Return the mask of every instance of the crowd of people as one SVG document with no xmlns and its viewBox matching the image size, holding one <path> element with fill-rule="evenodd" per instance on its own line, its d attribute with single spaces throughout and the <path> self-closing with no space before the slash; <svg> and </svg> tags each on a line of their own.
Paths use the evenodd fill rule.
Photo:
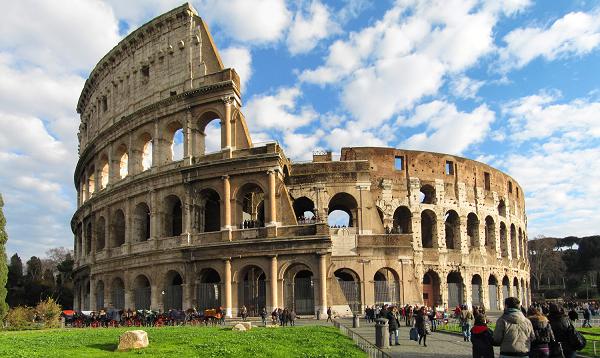
<svg viewBox="0 0 600 358">
<path fill-rule="evenodd" d="M 271 324 L 275 325 L 286 326 L 295 326 L 295 322 L 297 317 L 296 313 L 294 309 L 284 308 L 276 308 L 270 313 L 271 319 Z M 264 306 L 258 313 L 261 318 L 262 324 L 266 326 L 267 324 L 269 314 L 266 308 Z M 240 309 L 240 316 L 244 322 L 248 319 L 248 309 L 244 304 Z"/>
</svg>

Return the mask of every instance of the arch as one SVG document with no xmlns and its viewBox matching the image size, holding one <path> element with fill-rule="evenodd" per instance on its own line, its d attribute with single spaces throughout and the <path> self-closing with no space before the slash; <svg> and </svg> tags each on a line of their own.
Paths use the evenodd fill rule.
<svg viewBox="0 0 600 358">
<path fill-rule="evenodd" d="M 428 270 L 423 276 L 422 283 L 423 297 L 423 301 L 424 305 L 431 307 L 441 304 L 440 287 L 440 280 L 439 276 L 436 272 L 432 270 Z"/>
<path fill-rule="evenodd" d="M 520 290 L 521 295 L 520 300 L 523 305 L 523 306 L 528 307 L 528 300 L 526 292 L 525 282 L 523 278 L 521 278 L 521 292 Z"/>
<path fill-rule="evenodd" d="M 519 282 L 517 277 L 515 277 L 513 278 L 512 287 L 512 296 L 517 298 L 520 300 L 521 300 Z"/>
<path fill-rule="evenodd" d="M 495 223 L 492 217 L 488 215 L 485 219 L 485 246 L 490 249 L 495 249 Z"/>
<path fill-rule="evenodd" d="M 88 178 L 87 183 L 89 196 L 91 197 L 92 194 L 95 193 L 96 189 L 95 172 L 95 167 L 91 166 L 88 171 Z"/>
<path fill-rule="evenodd" d="M 374 277 L 374 290 L 375 304 L 382 306 L 385 304 L 389 304 L 397 306 L 401 304 L 400 299 L 400 284 L 399 277 L 396 271 L 388 267 L 384 267 L 375 272 Z"/>
<path fill-rule="evenodd" d="M 285 307 L 292 309 L 298 314 L 313 315 L 315 311 L 314 291 L 315 287 L 315 280 L 313 272 L 307 265 L 300 263 L 294 263 L 287 268 L 284 274 L 284 297 Z"/>
<path fill-rule="evenodd" d="M 314 202 L 310 199 L 304 196 L 298 198 L 293 201 L 293 207 L 295 215 L 298 220 L 298 223 L 302 223 L 300 222 L 309 220 L 308 221 L 312 220 L 315 216 L 316 212 Z"/>
<path fill-rule="evenodd" d="M 199 206 L 197 209 L 197 218 L 200 232 L 213 232 L 221 230 L 221 216 L 220 197 L 216 190 L 206 188 L 199 192 Z"/>
<path fill-rule="evenodd" d="M 470 247 L 479 247 L 479 219 L 476 214 L 471 212 L 467 217 L 467 236 L 469 237 Z"/>
<path fill-rule="evenodd" d="M 499 301 L 498 296 L 498 282 L 497 278 L 493 275 L 490 275 L 488 279 L 488 289 L 489 305 L 491 306 L 488 308 L 492 310 L 496 310 L 500 309 Z"/>
<path fill-rule="evenodd" d="M 361 296 L 360 276 L 354 271 L 348 268 L 339 268 L 334 273 L 335 280 L 331 283 L 338 283 L 334 288 L 335 293 L 333 299 L 336 305 L 346 306 L 348 311 L 356 314 L 361 312 L 362 305 Z"/>
<path fill-rule="evenodd" d="M 394 211 L 393 220 L 393 224 L 392 233 L 397 233 L 401 234 L 412 233 L 412 213 L 408 207 L 404 206 L 400 206 Z"/>
<path fill-rule="evenodd" d="M 482 306 L 483 302 L 483 294 L 482 279 L 480 275 L 476 274 L 472 276 L 471 285 L 471 289 L 472 295 L 471 299 L 473 307 L 474 306 Z"/>
<path fill-rule="evenodd" d="M 133 217 L 133 240 L 136 242 L 140 242 L 147 241 L 150 237 L 151 217 L 150 213 L 150 209 L 145 202 L 142 202 L 137 204 L 134 210 Z"/>
<path fill-rule="evenodd" d="M 111 239 L 112 243 L 111 247 L 119 247 L 125 243 L 125 236 L 126 226 L 125 215 L 121 209 L 117 209 L 113 214 L 111 223 L 112 227 L 111 234 Z"/>
<path fill-rule="evenodd" d="M 458 306 L 463 304 L 463 281 L 462 277 L 460 273 L 456 271 L 453 271 L 448 274 L 447 278 L 448 294 L 448 307 L 450 308 Z"/>
<path fill-rule="evenodd" d="M 99 168 L 100 166 L 100 173 L 99 171 L 100 176 L 99 181 L 98 179 L 100 185 L 100 189 L 105 189 L 107 186 L 109 182 L 109 163 L 108 158 L 106 154 L 103 154 L 100 159 Z"/>
<path fill-rule="evenodd" d="M 183 224 L 183 209 L 181 200 L 175 195 L 168 195 L 165 199 L 165 225 L 164 232 L 166 237 L 178 236 L 182 234 Z"/>
<path fill-rule="evenodd" d="M 91 308 L 95 310 L 99 310 L 104 308 L 105 307 L 104 302 L 104 281 L 100 280 L 96 282 L 95 291 L 95 296 L 96 306 Z"/>
<path fill-rule="evenodd" d="M 136 310 L 145 309 L 151 309 L 151 291 L 152 291 L 149 279 L 145 275 L 141 274 L 134 279 L 133 284 L 134 302 L 134 306 Z"/>
<path fill-rule="evenodd" d="M 95 246 L 96 252 L 103 250 L 105 247 L 106 219 L 102 216 L 101 215 L 96 222 L 95 227 L 95 239 L 96 243 Z"/>
<path fill-rule="evenodd" d="M 90 254 L 92 250 L 92 236 L 93 230 L 92 223 L 93 222 L 89 221 L 86 225 L 85 236 L 85 252 L 86 254 Z"/>
<path fill-rule="evenodd" d="M 257 316 L 262 308 L 266 308 L 266 274 L 261 267 L 253 265 L 248 265 L 240 270 L 240 279 L 238 286 L 239 291 L 238 292 L 239 303 L 246 307 L 247 311 L 250 316 Z"/>
<path fill-rule="evenodd" d="M 339 192 L 332 197 L 329 202 L 328 207 L 328 223 L 331 225 L 336 225 L 341 226 L 337 223 L 331 222 L 329 215 L 336 211 L 340 211 L 345 213 L 348 215 L 347 226 L 352 227 L 356 226 L 355 220 L 358 216 L 358 205 L 356 199 L 351 194 L 344 192 Z"/>
<path fill-rule="evenodd" d="M 437 247 L 437 229 L 436 214 L 431 210 L 427 209 L 422 211 L 421 216 L 421 239 L 423 248 L 430 248 Z"/>
<path fill-rule="evenodd" d="M 510 279 L 507 277 L 509 276 L 504 276 L 503 280 L 502 281 L 502 298 L 503 302 L 508 296 L 509 298 L 509 293 Z"/>
<path fill-rule="evenodd" d="M 266 197 L 263 188 L 256 183 L 250 182 L 244 184 L 238 189 L 236 199 L 238 216 L 239 220 L 240 228 L 246 228 L 263 227 L 265 224 L 265 217 L 264 204 Z"/>
<path fill-rule="evenodd" d="M 217 113 L 217 111 L 209 110 L 200 115 L 197 121 L 197 136 L 195 152 L 198 155 L 205 155 L 220 150 L 224 148 L 223 135 L 221 125 L 223 116 Z"/>
<path fill-rule="evenodd" d="M 166 161 L 178 161 L 183 159 L 184 153 L 184 143 L 185 139 L 184 137 L 183 126 L 180 122 L 175 120 L 167 124 L 165 134 L 169 148 L 169 150 L 165 151 L 167 156 Z"/>
<path fill-rule="evenodd" d="M 112 307 L 118 310 L 125 310 L 125 286 L 123 281 L 120 277 L 115 277 L 111 283 L 111 297 Z"/>
<path fill-rule="evenodd" d="M 497 209 L 498 209 L 498 214 L 503 217 L 506 217 L 506 205 L 504 200 L 502 198 L 499 202 Z"/>
<path fill-rule="evenodd" d="M 129 167 L 129 158 L 128 149 L 126 145 L 125 144 L 121 144 L 117 149 L 116 154 L 117 159 L 118 157 L 118 169 L 119 177 L 120 179 L 124 179 L 128 175 Z"/>
<path fill-rule="evenodd" d="M 504 222 L 500 222 L 500 242 L 501 254 L 503 257 L 507 257 L 508 255 L 509 250 L 507 236 L 507 230 L 506 226 Z"/>
<path fill-rule="evenodd" d="M 519 226 L 518 231 L 518 241 L 520 249 L 521 254 L 521 258 L 524 260 L 526 260 L 526 254 L 527 248 L 526 244 L 523 239 L 523 232 L 521 228 Z"/>
<path fill-rule="evenodd" d="M 447 249 L 460 249 L 460 219 L 457 212 L 453 210 L 449 210 L 445 216 L 445 241 Z"/>
<path fill-rule="evenodd" d="M 164 310 L 166 311 L 171 309 L 176 310 L 183 310 L 183 285 L 184 281 L 180 273 L 174 270 L 169 270 L 166 275 L 164 293 L 163 297 L 164 301 L 163 302 Z"/>
<path fill-rule="evenodd" d="M 150 169 L 153 165 L 153 154 L 152 156 L 153 148 L 153 141 L 152 136 L 147 132 L 145 132 L 138 137 L 139 152 L 140 150 L 139 165 L 140 171 L 145 171 Z"/>
<path fill-rule="evenodd" d="M 196 297 L 198 309 L 201 311 L 208 309 L 215 309 L 221 306 L 222 286 L 220 275 L 215 269 L 210 268 L 206 268 L 201 270 L 198 276 L 199 281 L 196 285 Z"/>
<path fill-rule="evenodd" d="M 420 202 L 424 204 L 435 204 L 437 200 L 436 199 L 436 191 L 435 189 L 432 185 L 426 184 L 420 187 Z"/>
<path fill-rule="evenodd" d="M 510 229 L 510 242 L 512 259 L 516 260 L 517 259 L 518 245 L 517 238 L 516 229 L 514 224 L 511 224 Z"/>
</svg>

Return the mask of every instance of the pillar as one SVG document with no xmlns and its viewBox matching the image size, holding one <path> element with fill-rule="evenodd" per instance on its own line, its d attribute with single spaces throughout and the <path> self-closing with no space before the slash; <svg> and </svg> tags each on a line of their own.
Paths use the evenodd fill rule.
<svg viewBox="0 0 600 358">
<path fill-rule="evenodd" d="M 277 274 L 277 268 L 278 264 L 277 260 L 277 256 L 271 257 L 270 270 L 270 294 L 271 308 L 266 309 L 271 313 L 274 309 L 278 307 L 278 296 L 277 281 L 278 283 Z"/>
<path fill-rule="evenodd" d="M 188 238 L 188 244 L 190 241 L 190 237 L 192 230 L 192 214 L 193 210 L 192 200 L 191 187 L 186 187 L 184 201 L 183 205 L 184 213 L 184 232 Z"/>
<path fill-rule="evenodd" d="M 231 206 L 230 177 L 227 175 L 225 175 L 220 178 L 223 180 L 223 197 L 222 204 L 223 202 L 222 209 L 222 225 L 221 230 L 231 230 Z"/>
<path fill-rule="evenodd" d="M 130 309 L 134 309 L 133 292 L 132 290 L 127 287 L 126 286 L 124 293 L 124 308 L 125 310 Z"/>
<path fill-rule="evenodd" d="M 183 130 L 184 136 L 183 155 L 184 159 L 190 158 L 190 165 L 191 163 L 191 159 L 194 155 L 193 148 L 194 139 L 193 141 L 192 120 L 192 115 L 190 109 L 186 113 L 186 118 L 184 124 Z"/>
<path fill-rule="evenodd" d="M 231 259 L 227 257 L 224 261 L 224 285 L 225 305 L 226 317 L 232 317 L 232 289 L 231 282 L 232 278 L 231 269 Z"/>
<path fill-rule="evenodd" d="M 233 97 L 223 97 L 222 100 L 224 104 L 225 110 L 225 118 L 222 119 L 222 138 L 221 149 L 231 149 L 231 105 L 233 101 Z"/>
<path fill-rule="evenodd" d="M 164 311 L 163 305 L 164 307 L 162 291 L 159 287 L 158 285 L 151 285 L 151 300 L 150 305 L 151 309 L 155 310 Z"/>
<path fill-rule="evenodd" d="M 318 307 L 322 315 L 326 314 L 327 308 L 327 279 L 326 254 L 320 254 L 319 257 L 319 284 L 320 288 L 319 293 L 319 299 L 320 307 Z"/>
<path fill-rule="evenodd" d="M 157 194 L 155 190 L 151 190 L 150 193 L 150 239 L 155 240 L 160 237 L 159 230 L 159 226 L 158 224 L 160 220 L 159 215 L 158 205 Z"/>
<path fill-rule="evenodd" d="M 182 305 L 182 309 L 185 310 L 189 309 L 189 308 L 193 307 L 193 300 L 194 284 L 192 283 L 184 283 L 182 286 L 183 296 Z"/>
<path fill-rule="evenodd" d="M 497 290 L 498 306 L 500 310 L 503 310 L 504 308 L 504 299 L 502 289 L 503 291 L 503 285 L 502 281 L 499 281 L 497 284 Z"/>
<path fill-rule="evenodd" d="M 268 193 L 269 203 L 268 218 L 265 219 L 268 223 L 267 226 L 277 226 L 276 220 L 277 222 L 276 211 L 276 186 L 275 177 L 276 173 L 275 170 L 267 170 L 268 178 Z"/>
<path fill-rule="evenodd" d="M 94 280 L 90 280 L 90 284 L 89 301 L 89 305 L 88 309 L 91 310 L 95 311 L 96 309 L 96 283 Z"/>
</svg>

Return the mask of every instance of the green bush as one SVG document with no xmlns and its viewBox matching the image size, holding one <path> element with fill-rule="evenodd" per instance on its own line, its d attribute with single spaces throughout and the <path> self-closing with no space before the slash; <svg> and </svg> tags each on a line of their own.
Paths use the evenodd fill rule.
<svg viewBox="0 0 600 358">
<path fill-rule="evenodd" d="M 19 306 L 9 310 L 6 318 L 6 322 L 9 329 L 18 329 L 16 330 L 25 329 L 30 329 L 34 327 L 35 311 L 32 307 L 23 306 Z"/>
<path fill-rule="evenodd" d="M 38 320 L 42 323 L 45 328 L 56 328 L 60 327 L 60 316 L 62 311 L 62 307 L 58 304 L 51 298 L 47 298 L 47 299 L 38 303 L 35 309 L 35 311 Z"/>
</svg>

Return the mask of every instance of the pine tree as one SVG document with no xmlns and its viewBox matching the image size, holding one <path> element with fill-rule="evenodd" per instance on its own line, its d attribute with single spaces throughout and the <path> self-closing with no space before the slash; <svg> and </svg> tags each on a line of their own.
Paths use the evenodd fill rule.
<svg viewBox="0 0 600 358">
<path fill-rule="evenodd" d="M 0 321 L 3 321 L 8 311 L 8 306 L 6 302 L 7 292 L 6 286 L 8 277 L 8 269 L 6 252 L 5 245 L 8 239 L 7 233 L 5 229 L 6 221 L 3 213 L 3 209 L 4 203 L 0 193 Z"/>
</svg>

